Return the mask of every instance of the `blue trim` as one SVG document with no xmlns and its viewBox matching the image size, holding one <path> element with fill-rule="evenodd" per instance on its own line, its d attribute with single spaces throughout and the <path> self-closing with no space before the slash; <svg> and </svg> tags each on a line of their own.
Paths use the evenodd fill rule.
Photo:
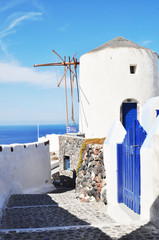
<svg viewBox="0 0 159 240">
<path fill-rule="evenodd" d="M 123 201 L 123 182 L 122 175 L 123 171 L 122 166 L 122 144 L 117 144 L 117 169 L 118 169 L 117 173 L 118 189 L 118 203 L 122 203 Z"/>
<path fill-rule="evenodd" d="M 159 110 L 157 108 L 156 111 L 156 118 L 159 114 Z"/>
</svg>

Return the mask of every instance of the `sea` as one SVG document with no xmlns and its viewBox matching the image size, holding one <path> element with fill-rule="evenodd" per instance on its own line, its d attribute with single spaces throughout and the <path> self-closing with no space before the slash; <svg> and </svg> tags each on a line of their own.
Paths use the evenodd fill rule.
<svg viewBox="0 0 159 240">
<path fill-rule="evenodd" d="M 38 136 L 41 137 L 45 136 L 48 134 L 65 134 L 66 132 L 66 125 L 5 125 L 1 126 L 0 127 L 0 144 L 5 144 L 24 143 L 29 143 L 38 141 Z"/>
</svg>

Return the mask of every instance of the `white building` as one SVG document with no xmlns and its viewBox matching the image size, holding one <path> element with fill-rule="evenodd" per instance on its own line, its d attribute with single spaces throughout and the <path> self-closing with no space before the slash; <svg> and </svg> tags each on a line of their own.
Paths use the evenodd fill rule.
<svg viewBox="0 0 159 240">
<path fill-rule="evenodd" d="M 115 120 L 120 120 L 127 130 L 130 124 L 131 124 L 132 118 L 136 118 L 140 120 L 141 111 L 144 104 L 148 99 L 159 95 L 158 61 L 158 55 L 153 51 L 138 45 L 122 37 L 118 37 L 83 55 L 80 60 L 80 107 L 79 122 L 80 132 L 85 133 L 87 138 L 102 137 L 106 137 L 109 130 Z"/>
</svg>

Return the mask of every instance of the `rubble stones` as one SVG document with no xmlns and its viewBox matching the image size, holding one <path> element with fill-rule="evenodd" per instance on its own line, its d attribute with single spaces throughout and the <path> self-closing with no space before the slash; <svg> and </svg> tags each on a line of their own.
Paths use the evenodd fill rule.
<svg viewBox="0 0 159 240">
<path fill-rule="evenodd" d="M 76 189 L 77 195 L 82 201 L 83 202 L 87 202 L 92 201 L 93 198 L 95 202 L 96 201 L 102 200 L 106 205 L 106 175 L 103 160 L 103 145 L 95 144 L 88 144 L 86 149 L 83 154 L 83 159 L 81 167 L 80 167 L 77 175 L 76 184 Z"/>
</svg>

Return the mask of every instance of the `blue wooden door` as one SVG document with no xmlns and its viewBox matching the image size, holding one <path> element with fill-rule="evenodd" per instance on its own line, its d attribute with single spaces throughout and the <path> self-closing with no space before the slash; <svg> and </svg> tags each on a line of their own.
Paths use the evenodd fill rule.
<svg viewBox="0 0 159 240">
<path fill-rule="evenodd" d="M 117 146 L 117 150 L 118 156 L 117 154 L 118 176 L 118 202 L 126 204 L 127 206 L 135 212 L 139 214 L 140 214 L 140 191 L 141 193 L 140 184 L 140 149 L 145 139 L 147 134 L 146 132 L 141 126 L 138 121 L 139 120 L 134 120 L 132 126 L 129 128 L 122 144 L 118 144 Z"/>
<path fill-rule="evenodd" d="M 123 125 L 125 128 L 127 132 L 128 130 L 132 125 L 134 119 L 137 119 L 137 103 L 123 103 L 122 106 L 122 113 Z"/>
<path fill-rule="evenodd" d="M 157 108 L 156 111 L 156 118 L 159 114 L 159 110 Z"/>
</svg>

